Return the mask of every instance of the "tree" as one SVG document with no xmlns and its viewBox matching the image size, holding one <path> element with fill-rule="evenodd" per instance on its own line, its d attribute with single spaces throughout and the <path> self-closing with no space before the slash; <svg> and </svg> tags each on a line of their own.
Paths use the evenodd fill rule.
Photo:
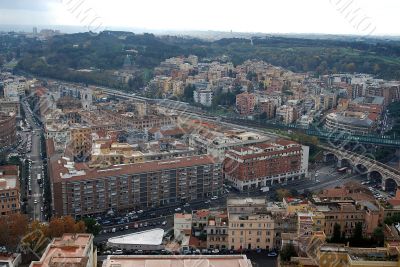
<svg viewBox="0 0 400 267">
<path fill-rule="evenodd" d="M 357 222 L 355 225 L 355 228 L 352 236 L 350 240 L 352 246 L 357 246 L 363 244 L 365 240 L 364 241 L 363 234 L 363 224 L 361 222 Z"/>
<path fill-rule="evenodd" d="M 58 217 L 59 218 L 53 217 L 55 218 L 52 218 L 49 224 L 48 235 L 51 238 L 57 237 L 61 237 L 65 231 L 64 226 L 64 222 L 62 218 Z"/>
<path fill-rule="evenodd" d="M 184 88 L 183 99 L 184 100 L 188 102 L 193 102 L 193 94 L 195 90 L 196 89 L 194 85 L 190 85 L 190 84 L 188 85 Z"/>
<path fill-rule="evenodd" d="M 378 227 L 374 229 L 372 236 L 372 241 L 374 241 L 377 245 L 378 246 L 383 246 L 384 242 L 384 232 L 382 227 Z"/>
<path fill-rule="evenodd" d="M 290 261 L 291 259 L 291 257 L 296 257 L 297 255 L 297 253 L 293 244 L 286 244 L 282 249 L 280 253 L 281 261 L 286 262 Z"/>
<path fill-rule="evenodd" d="M 0 216 L 0 244 L 5 245 L 6 247 L 14 249 L 18 244 L 23 236 L 26 234 L 28 227 L 28 219 L 26 215 L 16 213 L 10 215 Z"/>
<path fill-rule="evenodd" d="M 90 233 L 96 236 L 97 235 L 98 235 L 101 229 L 101 226 L 97 223 L 95 219 L 91 218 L 84 218 L 83 221 L 85 225 L 87 234 L 88 233 Z"/>
<path fill-rule="evenodd" d="M 337 223 L 334 224 L 333 234 L 330 241 L 333 243 L 340 243 L 341 241 L 341 226 Z"/>
<path fill-rule="evenodd" d="M 277 189 L 276 192 L 277 196 L 279 200 L 280 201 L 284 200 L 282 199 L 288 197 L 290 196 L 290 194 L 289 190 L 285 189 Z"/>
</svg>

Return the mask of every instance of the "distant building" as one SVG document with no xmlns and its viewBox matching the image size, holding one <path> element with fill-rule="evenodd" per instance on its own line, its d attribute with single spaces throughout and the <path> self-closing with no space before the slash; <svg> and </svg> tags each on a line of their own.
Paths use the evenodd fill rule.
<svg viewBox="0 0 400 267">
<path fill-rule="evenodd" d="M 373 133 L 376 129 L 377 125 L 377 115 L 372 113 L 357 112 L 349 111 L 343 112 L 335 112 L 329 113 L 326 117 L 325 124 L 324 126 L 327 130 L 336 132 L 340 131 L 358 135 L 365 135 Z"/>
<path fill-rule="evenodd" d="M 265 100 L 267 101 L 260 101 L 259 104 L 259 110 L 261 114 L 265 113 L 267 119 L 271 119 L 275 117 L 276 111 L 276 106 L 277 108 L 275 101 L 269 100 Z"/>
<path fill-rule="evenodd" d="M 203 89 L 205 90 L 195 90 L 193 93 L 193 98 L 195 103 L 198 103 L 204 106 L 210 107 L 212 105 L 213 93 L 212 91 L 208 89 Z"/>
<path fill-rule="evenodd" d="M 251 93 L 245 92 L 244 93 L 238 94 L 236 97 L 236 108 L 239 114 L 244 115 L 249 115 L 253 113 L 254 113 L 254 111 L 256 100 L 255 95 Z"/>
<path fill-rule="evenodd" d="M 15 213 L 20 213 L 20 191 L 19 174 L 19 170 L 18 166 L 10 165 L 5 166 L 0 166 L 0 215 L 9 215 Z"/>
<path fill-rule="evenodd" d="M 294 122 L 297 118 L 297 112 L 295 107 L 286 105 L 285 105 L 278 107 L 276 110 L 276 117 L 285 124 L 290 124 Z"/>
<path fill-rule="evenodd" d="M 91 267 L 97 267 L 97 252 L 93 245 L 93 235 L 89 234 L 78 233 L 76 234 L 65 234 L 59 238 L 54 238 L 48 246 L 42 255 L 40 261 L 32 261 L 29 266 L 32 267 L 68 266 Z"/>
</svg>

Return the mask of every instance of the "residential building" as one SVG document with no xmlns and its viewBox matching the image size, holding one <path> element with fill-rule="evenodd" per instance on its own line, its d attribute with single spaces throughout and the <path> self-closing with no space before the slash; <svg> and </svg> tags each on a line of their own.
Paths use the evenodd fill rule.
<svg viewBox="0 0 400 267">
<path fill-rule="evenodd" d="M 70 152 L 69 151 L 69 155 L 74 158 L 75 161 L 87 161 L 90 159 L 92 146 L 92 129 L 88 126 L 78 125 L 74 125 L 70 130 L 70 143 L 68 148 Z"/>
<path fill-rule="evenodd" d="M 256 100 L 256 98 L 254 94 L 246 92 L 239 94 L 236 97 L 236 108 L 239 114 L 244 115 L 250 115 L 255 112 L 254 111 Z"/>
<path fill-rule="evenodd" d="M 188 213 L 187 214 L 183 213 L 175 213 L 174 216 L 174 235 L 175 239 L 180 240 L 185 236 L 190 236 L 192 231 L 192 214 Z"/>
<path fill-rule="evenodd" d="M 19 170 L 18 166 L 12 165 L 5 166 L 0 166 L 0 215 L 9 215 L 15 213 L 20 213 L 20 191 L 19 174 Z"/>
<path fill-rule="evenodd" d="M 307 200 L 296 198 L 290 197 L 286 197 L 284 198 L 283 199 L 283 205 L 288 213 L 292 214 L 300 212 L 307 212 L 309 209 L 310 211 L 310 206 Z"/>
<path fill-rule="evenodd" d="M 259 104 L 259 110 L 261 114 L 265 113 L 267 119 L 271 119 L 275 117 L 276 112 L 276 108 L 277 106 L 275 102 L 277 101 L 269 100 L 265 100 L 267 101 L 260 101 Z"/>
<path fill-rule="evenodd" d="M 18 101 L 7 101 L 4 99 L 0 99 L 0 113 L 8 114 L 12 113 L 16 114 L 17 118 L 21 116 L 20 111 L 20 102 Z"/>
<path fill-rule="evenodd" d="M 105 213 L 111 209 L 116 210 L 128 210 L 128 209 L 157 207 L 177 203 L 183 203 L 208 198 L 213 195 L 219 195 L 222 189 L 222 174 L 221 163 L 206 155 L 201 155 L 140 163 L 116 165 L 104 168 L 89 168 L 86 164 L 72 162 L 68 157 L 52 160 L 49 165 L 52 189 L 53 215 L 58 216 L 71 215 L 77 217 L 93 214 Z"/>
<path fill-rule="evenodd" d="M 377 123 L 377 115 L 372 113 L 357 112 L 349 111 L 343 112 L 335 112 L 329 113 L 326 117 L 325 123 L 324 127 L 328 130 L 338 132 L 336 131 L 341 131 L 346 132 L 352 134 L 361 135 L 365 135 L 373 133 L 376 129 Z"/>
<path fill-rule="evenodd" d="M 264 249 L 269 250 L 274 248 L 275 227 L 275 223 L 272 215 L 267 212 L 259 212 L 252 214 L 228 213 L 229 227 L 228 231 L 229 235 L 229 248 L 237 250 L 246 249 Z"/>
<path fill-rule="evenodd" d="M 109 255 L 103 263 L 102 267 L 113 267 L 117 266 L 122 267 L 138 267 L 149 266 L 168 267 L 173 266 L 196 267 L 235 267 L 252 267 L 251 261 L 244 255 L 171 255 L 173 256 L 165 255 L 157 255 L 123 256 Z"/>
<path fill-rule="evenodd" d="M 29 266 L 32 267 L 63 266 L 97 267 L 97 253 L 96 249 L 93 244 L 93 235 L 81 233 L 73 234 L 68 233 L 59 238 L 54 238 L 51 242 L 47 247 L 41 257 L 39 261 L 32 261 Z"/>
<path fill-rule="evenodd" d="M 4 114 L 6 113 L 0 113 L 0 130 L 1 128 L 0 135 L 0 148 L 7 147 L 14 145 L 17 139 L 16 130 L 16 114 L 14 113 Z"/>
<path fill-rule="evenodd" d="M 286 124 L 290 124 L 294 122 L 297 118 L 297 112 L 295 107 L 286 105 L 282 105 L 276 109 L 276 116 L 282 123 Z"/>
<path fill-rule="evenodd" d="M 225 178 L 231 182 L 234 187 L 241 191 L 268 186 L 277 183 L 286 183 L 297 180 L 303 179 L 307 175 L 308 169 L 308 158 L 309 148 L 291 141 L 283 140 L 279 140 L 274 143 L 266 143 L 245 147 L 238 147 L 230 150 L 226 153 L 226 157 L 223 164 Z"/>
<path fill-rule="evenodd" d="M 212 249 L 216 248 L 217 249 L 227 249 L 229 244 L 228 235 L 228 216 L 226 212 L 221 212 L 215 211 L 217 212 L 212 212 L 208 218 L 206 229 L 207 237 L 207 248 Z"/>
<path fill-rule="evenodd" d="M 204 106 L 210 107 L 212 104 L 213 94 L 212 90 L 208 89 L 205 89 L 201 90 L 195 90 L 193 93 L 193 98 L 195 103 L 198 103 Z"/>
</svg>

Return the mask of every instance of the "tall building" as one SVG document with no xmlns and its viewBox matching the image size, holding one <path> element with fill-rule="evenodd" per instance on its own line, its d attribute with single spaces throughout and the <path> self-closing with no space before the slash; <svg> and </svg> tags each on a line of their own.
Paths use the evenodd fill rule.
<svg viewBox="0 0 400 267">
<path fill-rule="evenodd" d="M 7 114 L 3 113 L 0 113 L 0 130 L 1 128 L 0 135 L 0 148 L 1 148 L 14 145 L 17 139 L 16 130 L 16 117 L 15 113 L 11 113 Z"/>
<path fill-rule="evenodd" d="M 226 158 L 223 164 L 225 178 L 229 180 L 237 190 L 247 190 L 257 188 L 264 186 L 269 186 L 276 183 L 285 183 L 296 180 L 300 180 L 306 176 L 308 171 L 308 160 L 309 148 L 291 141 L 283 140 L 279 140 L 274 143 L 257 144 L 252 146 L 233 148 L 226 153 Z"/>
<path fill-rule="evenodd" d="M 255 95 L 251 93 L 245 92 L 244 93 L 238 94 L 236 97 L 236 108 L 239 114 L 244 115 L 250 115 L 250 114 L 254 113 L 254 109 L 256 101 Z"/>
<path fill-rule="evenodd" d="M 53 160 L 50 164 L 50 173 L 52 189 L 53 208 L 55 216 L 71 215 L 77 217 L 93 214 L 104 213 L 110 210 L 122 210 L 143 209 L 162 206 L 177 203 L 183 203 L 195 200 L 199 200 L 220 194 L 223 182 L 221 164 L 209 156 L 203 155 L 140 163 L 117 165 L 101 169 L 90 168 L 86 165 L 81 163 L 76 164 L 66 157 L 57 160 Z"/>
<path fill-rule="evenodd" d="M 76 234 L 64 234 L 62 237 L 53 239 L 51 243 L 47 247 L 39 261 L 33 261 L 30 263 L 30 267 L 53 267 L 60 266 L 93 267 L 97 267 L 97 252 L 93 245 L 93 235 L 89 234 L 80 233 Z"/>
<path fill-rule="evenodd" d="M 0 166 L 0 215 L 8 215 L 20 212 L 20 193 L 19 174 L 19 170 L 18 166 L 10 165 L 8 166 Z"/>
</svg>

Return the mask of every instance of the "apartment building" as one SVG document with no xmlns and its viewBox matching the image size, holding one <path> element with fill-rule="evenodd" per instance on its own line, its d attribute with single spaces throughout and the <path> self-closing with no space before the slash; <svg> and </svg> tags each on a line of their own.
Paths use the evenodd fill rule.
<svg viewBox="0 0 400 267">
<path fill-rule="evenodd" d="M 12 113 L 16 114 L 17 117 L 20 117 L 20 102 L 18 101 L 8 101 L 4 99 L 0 98 L 0 113 L 8 114 Z"/>
<path fill-rule="evenodd" d="M 237 250 L 246 249 L 257 249 L 257 248 L 269 250 L 274 248 L 275 224 L 274 220 L 270 213 L 255 213 L 250 215 L 246 214 L 234 213 L 229 213 L 228 217 L 229 223 L 229 240 L 229 248 Z"/>
<path fill-rule="evenodd" d="M 69 152 L 68 154 L 72 156 L 76 161 L 87 161 L 89 160 L 91 155 L 92 141 L 92 129 L 88 126 L 78 125 L 76 125 L 70 128 L 70 143 L 68 147 L 69 148 Z"/>
<path fill-rule="evenodd" d="M 111 167 L 95 169 L 81 163 L 74 163 L 68 158 L 53 159 L 50 163 L 50 173 L 52 189 L 53 208 L 55 216 L 71 215 L 77 217 L 91 214 L 104 213 L 110 210 L 122 210 L 143 209 L 162 206 L 175 203 L 185 203 L 190 201 L 199 200 L 221 193 L 223 180 L 222 176 L 221 163 L 206 155 L 195 156 L 131 164 L 115 165 Z"/>
<path fill-rule="evenodd" d="M 207 234 L 207 248 L 212 249 L 216 248 L 217 249 L 227 249 L 229 244 L 228 235 L 228 216 L 226 212 L 212 211 L 208 218 L 207 225 L 205 229 Z"/>
<path fill-rule="evenodd" d="M 19 170 L 18 166 L 12 165 L 5 166 L 0 166 L 0 215 L 8 215 L 20 212 L 20 193 L 19 174 Z"/>
<path fill-rule="evenodd" d="M 62 235 L 62 237 L 53 239 L 44 252 L 41 257 L 39 261 L 32 261 L 29 266 L 32 267 L 61 266 L 72 266 L 89 267 L 93 267 L 97 266 L 97 253 L 96 249 L 93 245 L 93 235 L 81 233 L 73 234 L 67 234 Z"/>
<path fill-rule="evenodd" d="M 275 117 L 276 111 L 276 106 L 277 108 L 275 101 L 271 100 L 267 100 L 263 101 L 260 101 L 259 104 L 259 110 L 261 114 L 265 113 L 267 119 L 271 119 Z"/>
<path fill-rule="evenodd" d="M 210 107 L 212 104 L 213 95 L 213 91 L 208 89 L 205 89 L 201 90 L 195 90 L 193 93 L 193 98 L 195 103 L 198 103 L 204 106 Z"/>
<path fill-rule="evenodd" d="M 237 147 L 230 150 L 226 153 L 226 157 L 223 164 L 225 178 L 231 182 L 234 187 L 241 191 L 265 186 L 269 186 L 276 183 L 285 183 L 302 179 L 307 175 L 308 169 L 308 156 L 309 148 L 291 141 L 283 140 L 278 140 L 274 143 L 269 143 L 257 144 L 252 146 L 242 147 Z"/>
<path fill-rule="evenodd" d="M 370 236 L 379 223 L 379 209 L 375 205 L 368 201 L 360 202 L 356 202 L 352 200 L 343 200 L 345 201 L 330 202 L 323 204 L 322 203 L 315 206 L 316 212 L 321 212 L 324 216 L 324 226 L 323 231 L 327 237 L 331 237 L 333 234 L 335 224 L 339 224 L 342 233 L 347 237 L 351 237 L 353 233 L 357 223 L 361 223 L 363 226 L 363 232 L 365 236 Z"/>
<path fill-rule="evenodd" d="M 287 105 L 282 105 L 276 109 L 276 117 L 285 124 L 290 124 L 294 122 L 297 118 L 297 112 L 295 107 Z"/>
<path fill-rule="evenodd" d="M 244 115 L 249 115 L 253 113 L 254 113 L 255 104 L 256 102 L 256 98 L 254 94 L 246 92 L 239 94 L 236 97 L 236 108 L 239 114 Z"/>
<path fill-rule="evenodd" d="M 17 139 L 16 130 L 16 114 L 14 113 L 0 113 L 0 130 L 1 128 L 0 135 L 0 148 L 1 148 L 14 145 Z"/>
</svg>

